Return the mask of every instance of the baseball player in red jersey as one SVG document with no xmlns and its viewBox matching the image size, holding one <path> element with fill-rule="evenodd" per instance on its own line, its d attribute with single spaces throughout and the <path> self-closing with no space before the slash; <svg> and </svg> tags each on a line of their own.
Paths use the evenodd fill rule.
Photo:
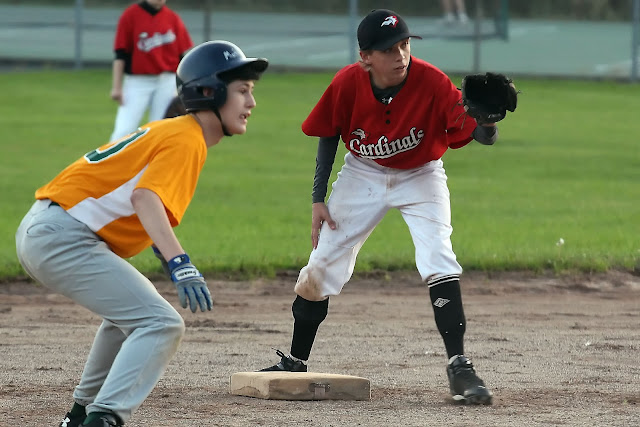
<svg viewBox="0 0 640 427">
<path fill-rule="evenodd" d="M 312 201 L 312 250 L 308 263 L 300 272 L 295 288 L 297 296 L 292 306 L 294 325 L 290 354 L 276 351 L 281 358 L 279 363 L 262 371 L 307 371 L 307 363 L 318 328 L 327 315 L 329 298 L 339 294 L 352 275 L 358 252 L 372 231 L 390 209 L 398 209 L 409 229 L 415 246 L 415 260 L 420 274 L 428 287 L 437 327 L 442 336 L 448 357 L 447 370 L 452 396 L 457 401 L 476 404 L 491 404 L 492 394 L 475 372 L 474 366 L 464 352 L 463 337 L 466 325 L 459 281 L 462 270 L 456 259 L 450 238 L 452 232 L 449 191 L 441 158 L 448 148 L 461 148 L 474 139 L 484 144 L 493 144 L 497 138 L 496 125 L 480 126 L 465 114 L 464 108 L 460 105 L 461 93 L 444 73 L 429 63 L 410 55 L 410 40 L 413 36 L 403 19 L 396 12 L 381 9 L 372 11 L 359 23 L 358 34 L 361 62 L 343 67 L 337 74 L 301 127 L 305 134 L 319 137 Z M 349 152 L 325 206 L 327 185 L 340 138 Z"/>
<path fill-rule="evenodd" d="M 35 193 L 36 201 L 22 221 L 16 233 L 17 254 L 23 268 L 33 279 L 62 294 L 104 319 L 97 333 L 80 381 L 73 394 L 75 403 L 59 425 L 63 427 L 89 426 L 98 427 L 119 426 L 127 422 L 155 387 L 176 351 L 185 331 L 185 324 L 180 314 L 157 291 L 151 282 L 126 260 L 151 246 L 176 287 L 181 306 L 194 312 L 212 310 L 212 299 L 204 278 L 185 252 L 172 229 L 180 223 L 193 195 L 209 148 L 219 143 L 225 135 L 244 134 L 251 111 L 257 105 L 253 96 L 254 83 L 269 65 L 265 59 L 247 58 L 236 45 L 222 40 L 198 45 L 184 57 L 177 71 L 178 94 L 188 114 L 146 124 L 133 133 L 89 152 L 70 165 Z"/>
<path fill-rule="evenodd" d="M 176 94 L 175 81 L 175 72 L 181 57 L 194 45 L 180 16 L 165 5 L 166 0 L 144 0 L 128 7 L 119 18 L 114 43 L 115 58 L 113 64 L 111 98 L 119 103 L 114 128 L 110 140 L 115 140 L 136 130 L 147 110 L 149 122 L 162 119 L 167 108 Z"/>
</svg>

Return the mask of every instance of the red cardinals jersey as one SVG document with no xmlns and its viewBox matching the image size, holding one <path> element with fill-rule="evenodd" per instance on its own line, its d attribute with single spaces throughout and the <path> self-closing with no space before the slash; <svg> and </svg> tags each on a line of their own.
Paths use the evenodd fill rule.
<svg viewBox="0 0 640 427">
<path fill-rule="evenodd" d="M 146 188 L 157 194 L 163 202 L 171 225 L 175 227 L 179 224 L 194 194 L 199 176 L 207 156 L 207 148 L 200 126 L 191 115 L 152 122 L 140 128 L 136 132 L 91 151 L 67 167 L 50 182 L 36 191 L 35 199 L 50 199 L 56 202 L 73 217 L 86 225 L 103 239 L 115 253 L 124 258 L 130 257 L 150 246 L 152 242 L 136 215 L 131 202 L 132 192 L 137 188 Z"/>
<path fill-rule="evenodd" d="M 180 17 L 165 5 L 155 14 L 150 13 L 137 3 L 127 8 L 120 17 L 117 27 L 114 45 L 114 51 L 122 50 L 131 56 L 131 74 L 159 74 L 163 72 L 175 72 L 179 63 L 181 55 L 194 45 Z"/>
<path fill-rule="evenodd" d="M 310 136 L 326 137 L 340 135 L 348 150 L 358 157 L 371 159 L 384 166 L 400 169 L 414 168 L 442 157 L 448 148 L 461 148 L 472 140 L 471 134 L 477 125 L 473 119 L 466 117 L 464 108 L 459 103 L 462 94 L 453 84 L 446 74 L 424 61 L 411 56 L 411 64 L 405 84 L 389 104 L 383 104 L 374 97 L 368 73 L 358 64 L 348 65 L 337 73 L 319 101 L 302 125 L 303 132 Z"/>
</svg>

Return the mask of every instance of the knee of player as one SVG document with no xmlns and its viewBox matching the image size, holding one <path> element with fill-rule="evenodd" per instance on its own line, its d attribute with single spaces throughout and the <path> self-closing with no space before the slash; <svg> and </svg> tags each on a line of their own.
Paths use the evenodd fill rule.
<svg viewBox="0 0 640 427">
<path fill-rule="evenodd" d="M 324 285 L 325 275 L 325 270 L 314 265 L 311 262 L 301 270 L 301 271 L 294 289 L 297 294 L 305 300 L 312 301 L 321 301 L 326 298 Z"/>
<path fill-rule="evenodd" d="M 166 316 L 161 319 L 163 334 L 173 337 L 177 339 L 181 339 L 185 334 L 186 328 L 184 321 L 180 314 L 176 312 L 175 314 L 170 316 Z"/>
</svg>

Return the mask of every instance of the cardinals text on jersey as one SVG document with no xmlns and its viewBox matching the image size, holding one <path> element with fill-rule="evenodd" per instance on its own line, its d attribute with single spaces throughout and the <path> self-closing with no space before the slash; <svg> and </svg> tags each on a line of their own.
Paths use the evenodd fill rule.
<svg viewBox="0 0 640 427">
<path fill-rule="evenodd" d="M 349 150 L 357 154 L 362 158 L 375 159 L 389 158 L 399 153 L 411 150 L 417 147 L 421 142 L 424 136 L 424 131 L 421 129 L 416 131 L 416 127 L 412 127 L 407 135 L 401 138 L 391 140 L 383 134 L 375 143 L 371 143 L 365 142 L 368 136 L 367 132 L 360 128 L 350 132 L 357 137 L 349 140 Z"/>
</svg>

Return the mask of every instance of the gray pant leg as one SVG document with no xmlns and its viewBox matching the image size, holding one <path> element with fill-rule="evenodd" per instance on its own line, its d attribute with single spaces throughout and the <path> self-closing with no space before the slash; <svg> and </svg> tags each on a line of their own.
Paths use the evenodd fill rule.
<svg viewBox="0 0 640 427">
<path fill-rule="evenodd" d="M 97 332 L 79 384 L 74 391 L 74 400 L 81 405 L 86 406 L 96 401 L 96 397 L 105 381 L 115 359 L 121 348 L 122 344 L 126 340 L 126 335 L 114 324 L 106 320 L 104 320 Z"/>
<path fill-rule="evenodd" d="M 18 258 L 29 274 L 44 285 L 66 296 L 103 318 L 104 322 L 97 334 L 80 382 L 73 396 L 81 403 L 88 403 L 87 412 L 106 411 L 116 413 L 125 423 L 151 392 L 163 374 L 169 362 L 174 355 L 184 333 L 184 323 L 182 317 L 157 291 L 151 282 L 126 261 L 114 254 L 102 240 L 83 224 L 72 218 L 62 208 L 55 206 L 48 207 L 48 202 L 36 202 L 21 223 L 16 236 Z"/>
</svg>

